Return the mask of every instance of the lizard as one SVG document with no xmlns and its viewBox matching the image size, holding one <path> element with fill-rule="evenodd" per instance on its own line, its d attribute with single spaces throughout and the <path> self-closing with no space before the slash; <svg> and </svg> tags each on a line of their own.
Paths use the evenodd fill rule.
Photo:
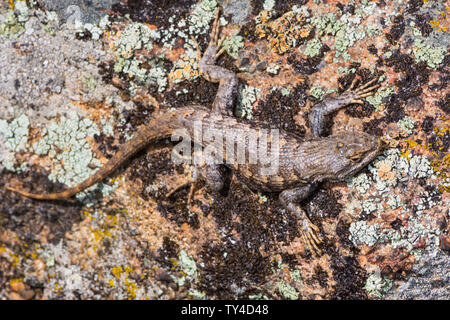
<svg viewBox="0 0 450 320">
<path fill-rule="evenodd" d="M 356 77 L 348 90 L 338 95 L 328 95 L 320 102 L 311 107 L 308 117 L 312 134 L 302 139 L 298 135 L 280 130 L 278 145 L 278 169 L 272 174 L 263 174 L 261 161 L 256 162 L 211 164 L 204 165 L 200 177 L 206 181 L 207 187 L 219 191 L 223 188 L 225 179 L 221 166 L 225 165 L 251 189 L 279 193 L 279 200 L 285 209 L 297 217 L 301 241 L 304 247 L 314 255 L 321 254 L 319 228 L 313 224 L 299 203 L 310 195 L 322 181 L 340 181 L 360 171 L 381 153 L 384 148 L 381 138 L 357 131 L 344 131 L 325 136 L 325 121 L 330 114 L 350 104 L 363 104 L 362 98 L 372 95 L 379 86 L 377 78 L 357 87 Z M 197 49 L 198 67 L 201 75 L 208 81 L 220 84 L 211 109 L 201 105 L 191 105 L 165 110 L 157 109 L 146 123 L 139 127 L 131 139 L 122 145 L 114 156 L 103 166 L 87 179 L 75 186 L 60 192 L 45 194 L 34 194 L 9 185 L 5 188 L 29 198 L 40 200 L 56 200 L 67 199 L 101 181 L 121 166 L 133 155 L 153 141 L 170 137 L 177 130 L 184 128 L 194 138 L 193 143 L 206 148 L 206 142 L 195 140 L 195 125 L 200 122 L 202 133 L 206 135 L 211 128 L 221 131 L 223 135 L 231 136 L 238 131 L 247 131 L 260 129 L 257 123 L 249 123 L 233 116 L 234 103 L 237 93 L 238 79 L 234 72 L 223 67 L 216 65 L 216 61 L 223 52 L 223 48 L 219 49 L 224 38 L 218 39 L 220 31 L 219 18 L 218 9 L 212 27 L 208 46 L 202 56 L 198 43 L 195 42 Z M 245 139 L 244 144 L 246 154 L 250 156 L 258 152 L 255 146 Z M 236 143 L 243 141 L 232 141 Z"/>
</svg>

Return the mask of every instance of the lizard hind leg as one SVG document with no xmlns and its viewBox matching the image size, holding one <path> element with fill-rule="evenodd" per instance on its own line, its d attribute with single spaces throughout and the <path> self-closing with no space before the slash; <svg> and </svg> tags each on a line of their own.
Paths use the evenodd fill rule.
<svg viewBox="0 0 450 320">
<path fill-rule="evenodd" d="M 219 16 L 219 10 L 216 11 L 216 17 L 212 27 L 209 44 L 202 56 L 200 50 L 198 43 L 193 39 L 194 42 L 197 47 L 197 55 L 199 57 L 199 72 L 205 79 L 211 82 L 219 83 L 219 87 L 215 98 L 212 107 L 213 112 L 223 114 L 228 116 L 232 116 L 234 103 L 237 96 L 237 90 L 238 82 L 236 74 L 232 71 L 215 64 L 218 57 L 224 52 L 224 48 L 220 48 L 225 37 L 222 37 L 219 41 L 218 39 L 220 31 Z"/>
</svg>

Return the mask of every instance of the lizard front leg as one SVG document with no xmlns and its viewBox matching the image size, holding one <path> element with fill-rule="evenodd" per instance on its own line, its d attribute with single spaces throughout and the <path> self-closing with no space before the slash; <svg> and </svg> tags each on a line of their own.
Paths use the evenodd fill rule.
<svg viewBox="0 0 450 320">
<path fill-rule="evenodd" d="M 219 22 L 219 11 L 217 8 L 216 17 L 212 29 L 208 46 L 202 57 L 198 43 L 194 40 L 197 47 L 197 54 L 199 61 L 199 70 L 201 75 L 210 82 L 219 83 L 219 87 L 213 103 L 213 112 L 217 112 L 229 116 L 233 116 L 233 108 L 234 102 L 237 96 L 237 88 L 238 82 L 236 74 L 232 71 L 222 67 L 215 65 L 217 58 L 222 54 L 224 50 L 223 48 L 218 51 L 224 39 L 224 37 L 218 40 L 219 31 L 220 27 Z"/>
<path fill-rule="evenodd" d="M 317 184 L 308 184 L 308 185 L 292 189 L 285 190 L 279 194 L 279 198 L 284 207 L 294 214 L 299 220 L 301 239 L 306 248 L 304 249 L 311 251 L 313 256 L 320 255 L 322 250 L 318 247 L 322 241 L 317 234 L 319 231 L 318 227 L 313 224 L 308 217 L 303 209 L 300 208 L 296 203 L 304 199 L 315 190 Z"/>
<path fill-rule="evenodd" d="M 364 98 L 373 95 L 376 90 L 381 84 L 374 84 L 378 79 L 378 77 L 355 89 L 357 81 L 355 77 L 348 91 L 345 92 L 340 95 L 332 97 L 327 95 L 323 100 L 323 101 L 317 104 L 310 110 L 309 117 L 310 126 L 312 131 L 312 134 L 317 137 L 322 136 L 325 128 L 325 117 L 331 113 L 353 103 L 363 104 L 362 98 Z"/>
</svg>

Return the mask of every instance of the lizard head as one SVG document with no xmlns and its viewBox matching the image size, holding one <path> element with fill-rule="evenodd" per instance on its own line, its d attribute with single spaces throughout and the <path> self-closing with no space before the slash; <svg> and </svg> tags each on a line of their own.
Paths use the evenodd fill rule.
<svg viewBox="0 0 450 320">
<path fill-rule="evenodd" d="M 366 166 L 376 157 L 381 153 L 384 148 L 384 144 L 381 139 L 362 132 L 342 132 L 328 137 L 329 158 L 328 169 L 332 180 L 342 180 L 356 173 Z"/>
</svg>

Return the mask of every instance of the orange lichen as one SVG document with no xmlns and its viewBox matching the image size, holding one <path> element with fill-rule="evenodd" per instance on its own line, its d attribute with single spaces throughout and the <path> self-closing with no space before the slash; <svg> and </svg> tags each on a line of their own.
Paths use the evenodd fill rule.
<svg viewBox="0 0 450 320">
<path fill-rule="evenodd" d="M 274 52 L 281 54 L 285 52 L 296 45 L 300 39 L 306 39 L 310 33 L 310 29 L 307 27 L 303 27 L 306 21 L 304 14 L 296 14 L 291 11 L 286 13 L 282 16 L 272 21 L 273 13 L 269 10 L 263 10 L 257 17 L 258 24 L 256 25 L 255 32 L 261 38 L 267 38 Z"/>
</svg>

